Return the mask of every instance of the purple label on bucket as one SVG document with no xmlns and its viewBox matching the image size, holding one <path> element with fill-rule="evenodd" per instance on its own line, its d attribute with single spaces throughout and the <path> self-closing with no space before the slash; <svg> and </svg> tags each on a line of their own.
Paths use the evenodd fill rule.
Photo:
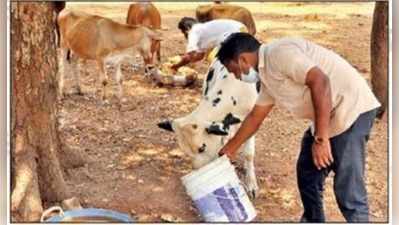
<svg viewBox="0 0 399 225">
<path fill-rule="evenodd" d="M 224 210 L 222 208 L 216 198 L 216 196 L 211 193 L 199 199 L 194 201 L 195 204 L 200 213 L 207 222 L 214 222 L 218 220 L 223 219 L 225 216 Z"/>
<path fill-rule="evenodd" d="M 199 199 L 194 201 L 195 204 L 201 214 L 207 222 L 240 222 L 244 221 L 248 219 L 248 215 L 244 207 L 240 201 L 238 194 L 240 192 L 239 187 L 233 187 L 229 185 L 226 187 L 222 187 L 217 189 L 203 197 Z"/>
<path fill-rule="evenodd" d="M 233 195 L 235 206 L 236 204 L 237 214 L 241 216 L 239 216 L 239 221 L 245 221 L 248 217 L 248 216 L 243 205 L 242 204 L 239 199 L 238 193 L 236 192 L 240 193 L 239 192 L 238 186 L 235 190 L 235 188 L 231 188 L 229 189 L 231 197 Z M 235 191 L 237 190 L 237 192 Z"/>
</svg>

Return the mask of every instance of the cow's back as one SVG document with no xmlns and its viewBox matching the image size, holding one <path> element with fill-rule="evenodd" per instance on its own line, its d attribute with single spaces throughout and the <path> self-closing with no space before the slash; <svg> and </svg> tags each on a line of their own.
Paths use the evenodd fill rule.
<svg viewBox="0 0 399 225">
<path fill-rule="evenodd" d="M 130 5 L 129 8 L 127 18 L 127 24 L 136 25 L 143 25 L 150 28 L 155 29 L 160 29 L 161 27 L 161 17 L 159 12 L 155 6 L 151 3 L 147 2 L 148 3 L 135 3 Z"/>
<path fill-rule="evenodd" d="M 66 40 L 68 48 L 69 48 L 76 54 L 81 58 L 90 59 L 96 59 L 98 46 L 102 42 L 101 37 L 99 29 L 97 25 L 101 18 L 97 16 L 90 16 L 83 18 L 79 19 L 67 32 L 65 40 Z"/>
<path fill-rule="evenodd" d="M 245 83 L 235 78 L 233 74 L 228 72 L 226 68 L 217 60 L 215 60 L 210 67 L 206 76 L 204 79 L 202 98 L 198 107 L 193 111 L 193 116 L 198 115 L 201 120 L 217 121 L 223 120 L 227 113 L 231 113 L 243 119 L 250 112 L 256 101 L 258 95 L 255 84 Z"/>
<path fill-rule="evenodd" d="M 82 12 L 67 10 L 69 9 L 64 9 L 58 14 L 57 19 L 57 23 L 59 27 L 61 34 L 61 46 L 67 48 L 68 48 L 67 37 L 68 32 L 73 29 L 80 20 L 86 17 L 90 16 L 91 15 Z"/>
<path fill-rule="evenodd" d="M 205 22 L 210 21 L 216 19 L 232 19 L 240 22 L 244 24 L 247 28 L 249 33 L 253 35 L 256 33 L 256 28 L 255 23 L 251 14 L 249 10 L 243 7 L 239 6 L 223 4 L 221 5 L 217 4 L 215 5 L 206 5 L 197 7 L 196 11 L 196 15 L 197 19 L 201 22 Z"/>
</svg>

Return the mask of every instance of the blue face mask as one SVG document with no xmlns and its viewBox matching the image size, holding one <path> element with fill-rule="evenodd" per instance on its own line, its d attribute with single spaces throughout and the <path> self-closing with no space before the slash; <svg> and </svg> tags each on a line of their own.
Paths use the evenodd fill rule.
<svg viewBox="0 0 399 225">
<path fill-rule="evenodd" d="M 241 73 L 241 81 L 249 83 L 255 83 L 259 81 L 259 76 L 257 71 L 252 67 L 251 67 L 248 74 Z"/>
</svg>

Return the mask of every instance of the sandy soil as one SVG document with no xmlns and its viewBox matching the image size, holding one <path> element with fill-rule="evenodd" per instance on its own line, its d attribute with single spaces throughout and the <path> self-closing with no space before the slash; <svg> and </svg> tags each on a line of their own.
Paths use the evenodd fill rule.
<svg viewBox="0 0 399 225">
<path fill-rule="evenodd" d="M 180 183 L 180 177 L 191 170 L 190 162 L 179 148 L 173 135 L 157 128 L 156 123 L 168 118 L 174 118 L 188 114 L 195 108 L 199 101 L 201 90 L 201 79 L 191 88 L 177 88 L 159 87 L 143 77 L 143 69 L 135 72 L 128 66 L 124 67 L 124 85 L 128 102 L 121 112 L 115 104 L 103 106 L 98 95 L 94 95 L 98 73 L 96 65 L 92 62 L 81 64 L 84 96 L 70 95 L 59 105 L 59 119 L 62 125 L 60 129 L 62 143 L 70 147 L 83 149 L 90 157 L 89 162 L 85 167 L 68 170 L 66 178 L 69 187 L 75 195 L 79 197 L 85 207 L 106 208 L 128 213 L 139 221 L 148 222 L 173 221 L 197 222 L 202 221 Z M 257 37 L 264 42 L 286 36 L 301 36 L 332 49 L 347 59 L 368 79 L 370 75 L 370 63 L 369 48 L 373 3 L 243 3 L 253 12 L 258 30 Z M 256 221 L 269 222 L 298 221 L 302 212 L 301 202 L 297 188 L 295 168 L 301 136 L 309 124 L 307 121 L 293 119 L 286 111 L 277 108 L 263 124 L 257 135 L 256 144 L 257 148 L 256 167 L 260 189 L 259 197 L 253 202 L 258 212 Z M 367 152 L 367 185 L 369 196 L 371 221 L 387 221 L 388 209 L 388 198 L 387 179 L 388 175 L 387 124 L 377 121 L 373 129 Z M 156 3 L 162 15 L 165 39 L 162 43 L 162 59 L 184 52 L 185 42 L 176 25 L 181 16 L 193 16 L 195 7 L 199 4 L 189 3 Z M 123 23 L 127 13 L 128 4 L 124 3 L 101 4 L 75 3 L 67 7 L 112 18 Z M 326 182 L 325 201 L 325 210 L 328 221 L 333 222 L 343 221 L 332 190 L 332 173 Z M 201 74 L 205 72 L 207 64 L 196 65 Z M 107 90 L 110 95 L 116 92 L 115 85 Z M 69 80 L 66 87 L 70 89 L 73 83 Z"/>
</svg>

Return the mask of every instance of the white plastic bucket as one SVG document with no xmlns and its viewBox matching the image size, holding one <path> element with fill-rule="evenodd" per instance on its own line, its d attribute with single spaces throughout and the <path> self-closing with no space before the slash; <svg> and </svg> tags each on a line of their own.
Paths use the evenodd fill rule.
<svg viewBox="0 0 399 225">
<path fill-rule="evenodd" d="M 256 212 L 244 189 L 240 183 L 240 181 L 235 172 L 234 168 L 231 164 L 227 156 L 222 156 L 203 167 L 181 178 L 188 194 L 194 202 L 195 205 L 202 217 L 207 222 L 248 222 L 253 220 L 256 216 Z"/>
</svg>

